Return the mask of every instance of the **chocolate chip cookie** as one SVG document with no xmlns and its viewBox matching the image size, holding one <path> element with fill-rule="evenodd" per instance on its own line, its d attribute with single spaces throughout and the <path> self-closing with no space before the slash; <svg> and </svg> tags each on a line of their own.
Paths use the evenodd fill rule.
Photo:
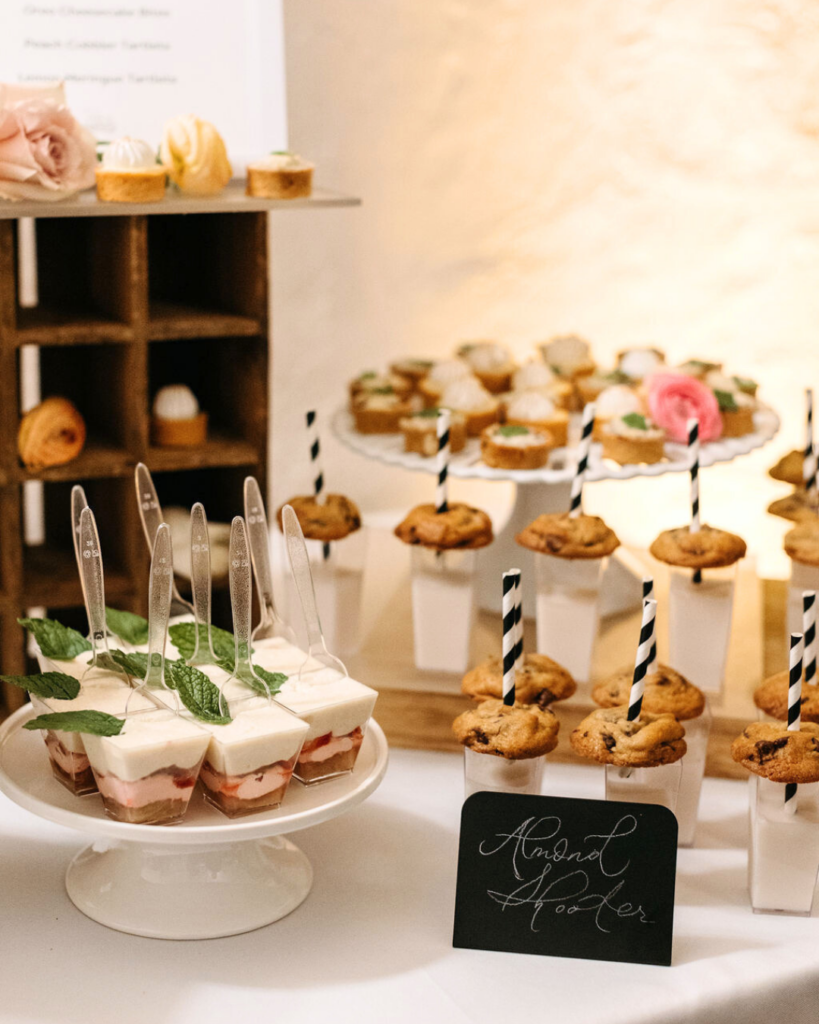
<svg viewBox="0 0 819 1024">
<path fill-rule="evenodd" d="M 762 711 L 772 717 L 787 722 L 789 679 L 789 671 L 782 671 L 767 678 L 754 692 L 754 703 Z M 801 695 L 801 717 L 803 721 L 819 723 L 819 685 L 811 684 L 803 685 Z"/>
<path fill-rule="evenodd" d="M 418 545 L 439 550 L 458 549 L 477 549 L 488 545 L 493 539 L 492 522 L 485 512 L 462 503 L 450 503 L 446 512 L 438 513 L 434 504 L 423 504 L 415 507 L 395 529 L 395 535 L 407 544 Z"/>
<path fill-rule="evenodd" d="M 677 567 L 703 569 L 730 566 L 746 555 L 746 544 L 743 539 L 732 533 L 703 524 L 698 532 L 692 533 L 688 526 L 664 531 L 655 539 L 650 548 L 650 553 L 658 560 Z"/>
<path fill-rule="evenodd" d="M 798 489 L 791 494 L 772 502 L 766 509 L 769 513 L 793 522 L 812 521 L 816 522 L 819 512 L 819 508 L 808 495 L 804 489 Z"/>
<path fill-rule="evenodd" d="M 799 731 L 788 731 L 784 723 L 757 722 L 747 726 L 741 735 L 734 740 L 731 749 L 732 758 L 754 774 L 781 783 L 810 783 L 819 781 L 819 725 L 812 723 L 803 723 Z"/>
<path fill-rule="evenodd" d="M 557 745 L 559 722 L 556 716 L 548 708 L 519 704 L 508 706 L 498 699 L 488 699 L 457 717 L 453 723 L 453 732 L 460 743 L 479 753 L 491 754 L 513 760 L 525 759 L 549 753 Z"/>
<path fill-rule="evenodd" d="M 600 517 L 582 514 L 573 518 L 567 513 L 541 514 L 516 536 L 517 543 L 526 548 L 541 553 L 568 559 L 594 559 L 610 555 L 620 544 L 618 537 Z"/>
<path fill-rule="evenodd" d="M 340 540 L 361 527 L 360 513 L 356 505 L 349 499 L 342 495 L 334 494 L 325 494 L 321 503 L 313 496 L 295 496 L 288 503 L 294 508 L 305 538 L 325 542 Z M 277 522 L 281 530 L 282 524 L 282 506 L 277 513 Z"/>
<path fill-rule="evenodd" d="M 701 690 L 667 665 L 658 664 L 657 671 L 648 674 L 645 678 L 642 711 L 651 714 L 671 714 L 678 720 L 690 720 L 701 716 L 705 706 L 705 697 Z M 617 672 L 592 690 L 592 699 L 603 708 L 621 707 L 628 704 L 633 676 L 633 668 L 629 667 Z"/>
<path fill-rule="evenodd" d="M 675 762 L 684 756 L 686 748 L 684 727 L 670 714 L 656 714 L 642 713 L 638 719 L 629 722 L 626 706 L 611 708 L 601 708 L 588 715 L 571 734 L 570 741 L 572 748 L 581 756 L 601 763 L 632 767 L 654 767 Z"/>
<path fill-rule="evenodd" d="M 803 521 L 798 526 L 785 535 L 784 542 L 784 548 L 789 557 L 795 561 L 808 565 L 819 566 L 819 522 Z"/>
<path fill-rule="evenodd" d="M 571 675 L 561 666 L 546 655 L 532 653 L 524 655 L 522 670 L 516 671 L 515 686 L 516 701 L 521 704 L 534 704 L 544 707 L 573 695 L 577 685 Z M 468 672 L 463 678 L 461 686 L 462 692 L 477 702 L 493 698 L 499 699 L 502 695 L 502 659 L 496 656 L 489 658 Z"/>
<path fill-rule="evenodd" d="M 803 484 L 803 465 L 804 453 L 800 450 L 793 450 L 779 460 L 768 472 L 773 479 L 790 483 L 797 487 Z"/>
</svg>

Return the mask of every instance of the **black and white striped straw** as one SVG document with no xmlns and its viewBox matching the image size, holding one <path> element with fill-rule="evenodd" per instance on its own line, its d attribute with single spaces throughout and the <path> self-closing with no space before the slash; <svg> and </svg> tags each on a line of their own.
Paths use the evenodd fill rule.
<svg viewBox="0 0 819 1024">
<path fill-rule="evenodd" d="M 688 433 L 688 448 L 690 471 L 690 485 L 691 513 L 690 532 L 695 533 L 700 531 L 699 484 L 699 421 L 695 418 L 689 420 L 687 425 Z M 702 573 L 700 569 L 695 569 L 692 578 L 695 585 L 702 582 Z"/>
<path fill-rule="evenodd" d="M 583 484 L 588 465 L 589 450 L 591 445 L 595 414 L 595 403 L 587 403 L 583 408 L 581 435 L 578 447 L 578 459 L 574 477 L 572 481 L 569 515 L 573 518 L 582 515 L 582 494 Z"/>
<path fill-rule="evenodd" d="M 799 731 L 801 723 L 801 704 L 802 672 L 804 641 L 803 633 L 792 633 L 790 637 L 789 680 L 787 716 L 787 731 Z M 785 787 L 785 810 L 790 813 L 795 813 L 796 805 L 797 783 L 787 783 Z"/>
<path fill-rule="evenodd" d="M 649 674 L 657 671 L 657 659 L 656 626 L 656 617 L 655 619 L 655 628 L 653 633 L 652 642 L 647 673 Z M 653 578 L 649 577 L 642 578 L 642 596 L 643 602 L 654 599 L 654 589 Z"/>
<path fill-rule="evenodd" d="M 520 672 L 523 667 L 524 648 L 523 635 L 524 626 L 522 615 L 522 573 L 517 569 L 517 577 L 514 590 L 515 598 L 515 635 L 516 639 L 515 658 L 515 664 L 516 672 Z"/>
<path fill-rule="evenodd" d="M 450 452 L 450 412 L 446 409 L 440 409 L 437 418 L 437 439 L 438 443 L 437 458 L 437 479 L 436 502 L 436 512 L 440 514 L 448 512 L 448 487 L 447 483 Z"/>
<path fill-rule="evenodd" d="M 313 476 L 314 493 L 317 503 L 323 503 L 324 478 L 322 468 L 320 446 L 320 440 L 317 425 L 317 417 L 315 409 L 306 412 L 306 421 L 310 451 L 311 465 Z M 330 544 L 325 542 L 322 549 L 323 557 L 326 561 L 330 556 Z"/>
<path fill-rule="evenodd" d="M 816 670 L 816 621 L 817 615 L 815 591 L 804 591 L 802 595 L 803 603 L 804 662 L 804 682 L 809 685 L 816 685 L 817 681 Z"/>
<path fill-rule="evenodd" d="M 503 704 L 511 706 L 515 704 L 515 661 L 517 645 L 516 640 L 515 611 L 515 586 L 521 572 L 514 568 L 503 573 L 502 582 L 502 642 L 503 676 L 502 686 Z"/>
<path fill-rule="evenodd" d="M 809 387 L 805 390 L 806 412 L 806 435 L 803 459 L 803 481 L 808 498 L 813 504 L 817 504 L 817 461 L 813 438 L 813 391 Z"/>
<path fill-rule="evenodd" d="M 644 686 L 650 659 L 654 635 L 657 601 L 651 598 L 643 602 L 642 622 L 636 658 L 627 716 L 628 720 L 632 721 L 639 718 L 643 698 Z"/>
</svg>

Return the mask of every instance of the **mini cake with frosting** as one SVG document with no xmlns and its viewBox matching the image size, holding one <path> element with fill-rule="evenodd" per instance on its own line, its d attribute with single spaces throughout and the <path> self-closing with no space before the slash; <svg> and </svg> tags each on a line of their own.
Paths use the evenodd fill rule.
<svg viewBox="0 0 819 1024">
<path fill-rule="evenodd" d="M 587 403 L 595 401 L 602 392 L 616 385 L 634 385 L 634 380 L 616 369 L 609 371 L 596 370 L 593 374 L 582 377 L 576 381 L 581 407 Z"/>
<path fill-rule="evenodd" d="M 737 390 L 731 390 L 713 389 L 717 399 L 722 420 L 722 437 L 740 437 L 754 432 L 754 413 L 758 406 L 756 399 L 750 394 Z"/>
<path fill-rule="evenodd" d="M 551 436 L 547 431 L 534 430 L 524 426 L 507 424 L 494 424 L 484 429 L 481 435 L 481 459 L 489 467 L 506 470 L 528 470 L 541 468 L 547 463 L 550 451 L 555 447 Z"/>
<path fill-rule="evenodd" d="M 386 374 L 380 374 L 373 371 L 365 371 L 349 382 L 350 407 L 352 410 L 358 398 L 372 394 L 385 394 L 394 393 L 402 398 L 407 398 L 413 392 L 413 387 L 405 377 L 394 373 Z"/>
<path fill-rule="evenodd" d="M 432 368 L 434 361 L 429 359 L 413 358 L 407 358 L 396 361 L 392 364 L 390 368 L 391 373 L 397 375 L 406 379 L 413 388 L 417 388 L 420 383 L 429 373 Z"/>
<path fill-rule="evenodd" d="M 653 347 L 639 347 L 625 350 L 618 353 L 618 370 L 633 381 L 641 381 L 652 373 L 665 367 L 665 354 L 660 350 Z"/>
<path fill-rule="evenodd" d="M 246 193 L 251 196 L 272 199 L 293 199 L 311 196 L 314 164 L 289 151 L 279 151 L 247 165 Z"/>
<path fill-rule="evenodd" d="M 424 404 L 428 407 L 439 406 L 446 387 L 453 382 L 474 377 L 471 367 L 463 359 L 449 359 L 434 362 L 428 372 L 418 384 L 418 389 L 424 400 Z"/>
<path fill-rule="evenodd" d="M 660 462 L 664 457 L 664 446 L 665 432 L 660 429 L 644 414 L 633 412 L 622 416 L 609 419 L 601 430 L 602 450 L 603 456 L 621 464 L 650 464 Z"/>
<path fill-rule="evenodd" d="M 457 353 L 470 367 L 473 373 L 490 393 L 497 394 L 506 391 L 510 388 L 512 375 L 515 370 L 515 364 L 507 348 L 498 342 L 482 340 L 462 343 Z"/>
<path fill-rule="evenodd" d="M 500 417 L 500 404 L 497 398 L 484 388 L 476 377 L 465 377 L 447 384 L 441 399 L 442 406 L 463 414 L 466 420 L 467 435 L 478 436 L 488 426 L 498 421 Z"/>
<path fill-rule="evenodd" d="M 723 364 L 699 359 L 689 359 L 677 367 L 677 370 L 685 375 L 697 378 L 702 381 L 712 372 L 722 372 Z"/>
<path fill-rule="evenodd" d="M 559 376 L 572 379 L 594 373 L 595 365 L 589 343 L 580 336 L 572 334 L 555 337 L 540 346 L 540 351 L 545 362 Z"/>
<path fill-rule="evenodd" d="M 405 391 L 396 391 L 390 384 L 385 386 L 358 394 L 352 401 L 352 412 L 357 432 L 366 434 L 399 433 L 401 419 L 421 410 L 422 402 L 417 394 L 407 395 Z"/>
<path fill-rule="evenodd" d="M 512 376 L 511 383 L 512 390 L 517 391 L 546 388 L 555 383 L 556 375 L 544 362 L 534 359 L 530 359 L 517 368 Z"/>
<path fill-rule="evenodd" d="M 437 424 L 439 411 L 436 407 L 422 410 L 400 420 L 399 426 L 404 438 L 404 451 L 415 452 L 426 457 L 436 456 L 438 449 Z M 462 413 L 450 411 L 449 441 L 451 454 L 457 453 L 465 447 L 467 439 L 466 418 Z"/>
<path fill-rule="evenodd" d="M 551 436 L 555 447 L 565 447 L 568 442 L 569 415 L 566 410 L 558 407 L 554 400 L 540 391 L 526 391 L 514 393 L 506 400 L 504 417 L 507 424 L 527 427 L 533 430 L 543 431 Z"/>
<path fill-rule="evenodd" d="M 101 162 L 96 171 L 96 187 L 98 199 L 105 202 L 147 203 L 160 201 L 165 197 L 166 170 L 157 160 L 156 153 L 146 141 L 123 136 L 105 147 Z"/>
<path fill-rule="evenodd" d="M 597 397 L 595 404 L 595 419 L 593 431 L 594 440 L 602 440 L 603 430 L 607 423 L 613 419 L 622 417 L 632 413 L 642 414 L 646 413 L 646 406 L 639 393 L 631 386 L 624 384 L 614 384 L 602 390 Z"/>
<path fill-rule="evenodd" d="M 184 447 L 204 444 L 207 436 L 208 414 L 200 410 L 198 401 L 191 389 L 183 384 L 163 386 L 155 396 L 152 411 L 151 427 L 152 443 L 164 447 Z"/>
</svg>

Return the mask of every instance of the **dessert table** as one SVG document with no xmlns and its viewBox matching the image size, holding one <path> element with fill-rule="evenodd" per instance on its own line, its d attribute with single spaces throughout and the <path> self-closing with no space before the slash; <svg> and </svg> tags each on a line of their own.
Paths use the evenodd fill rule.
<svg viewBox="0 0 819 1024">
<path fill-rule="evenodd" d="M 767 1024 L 775 1018 L 797 1024 L 815 1022 L 819 972 L 819 914 L 807 919 L 752 915 L 745 891 L 747 787 L 743 782 L 706 778 L 697 849 L 679 852 L 674 950 L 672 968 L 456 950 L 451 947 L 459 816 L 462 793 L 462 758 L 453 754 L 393 749 L 386 779 L 369 801 L 343 817 L 300 833 L 299 843 L 315 865 L 315 885 L 306 902 L 289 917 L 269 927 L 231 938 L 175 943 L 144 939 L 109 930 L 82 916 L 70 903 L 63 887 L 64 864 L 84 840 L 74 832 L 30 815 L 0 794 L 0 1023 L 5 1024 L 137 1024 L 206 1024 L 236 1019 L 365 1024 L 369 1022 L 459 1024 L 497 1019 L 578 1024 L 692 1024 Z M 566 796 L 593 797 L 602 795 L 602 772 L 592 767 L 548 765 L 543 791 Z"/>
</svg>

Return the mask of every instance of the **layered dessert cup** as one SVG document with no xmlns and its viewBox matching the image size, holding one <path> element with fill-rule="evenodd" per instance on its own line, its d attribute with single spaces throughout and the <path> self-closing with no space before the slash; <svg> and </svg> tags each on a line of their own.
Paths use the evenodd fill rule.
<svg viewBox="0 0 819 1024">
<path fill-rule="evenodd" d="M 693 534 L 688 527 L 665 531 L 656 538 L 650 549 L 652 555 L 672 567 L 669 594 L 669 623 L 670 661 L 679 672 L 704 692 L 718 694 L 722 692 L 731 630 L 734 592 L 738 561 L 746 554 L 746 543 L 737 535 L 704 525 Z"/>
<path fill-rule="evenodd" d="M 86 751 L 107 815 L 115 820 L 135 824 L 173 824 L 183 820 L 211 738 L 209 732 L 188 718 L 165 710 L 155 710 L 126 716 L 122 731 L 116 736 L 84 735 Z"/>
<path fill-rule="evenodd" d="M 791 571 L 789 583 L 786 629 L 786 635 L 802 631 L 802 593 L 806 590 L 819 590 L 819 519 L 813 516 L 813 521 L 809 520 L 801 523 L 787 534 L 784 540 L 784 548 L 791 561 Z"/>
<path fill-rule="evenodd" d="M 307 724 L 280 706 L 263 698 L 252 698 L 229 707 L 234 720 L 226 725 L 199 723 L 211 736 L 199 777 L 206 800 L 230 818 L 272 810 L 280 806 L 283 801 L 308 729 Z"/>
<path fill-rule="evenodd" d="M 413 509 L 395 530 L 396 536 L 411 546 L 411 565 L 414 653 L 416 666 L 421 670 L 464 673 L 469 665 L 471 636 L 476 614 L 475 586 L 478 549 L 489 544 L 493 538 L 491 519 L 483 511 L 461 503 L 449 503 L 446 512 L 437 512 L 433 504 L 420 505 Z"/>
<path fill-rule="evenodd" d="M 542 514 L 516 536 L 517 543 L 534 552 L 537 594 L 536 603 L 537 649 L 561 664 L 578 682 L 590 679 L 592 658 L 599 625 L 599 601 L 601 580 L 608 558 L 620 544 L 617 536 L 599 517 L 584 515 L 574 517 L 564 514 Z"/>
<path fill-rule="evenodd" d="M 298 717 L 308 728 L 294 768 L 294 776 L 305 785 L 321 782 L 353 771 L 377 697 L 376 691 L 330 668 L 309 668 L 299 676 L 292 676 L 282 687 L 275 697 L 276 702 Z"/>
</svg>

